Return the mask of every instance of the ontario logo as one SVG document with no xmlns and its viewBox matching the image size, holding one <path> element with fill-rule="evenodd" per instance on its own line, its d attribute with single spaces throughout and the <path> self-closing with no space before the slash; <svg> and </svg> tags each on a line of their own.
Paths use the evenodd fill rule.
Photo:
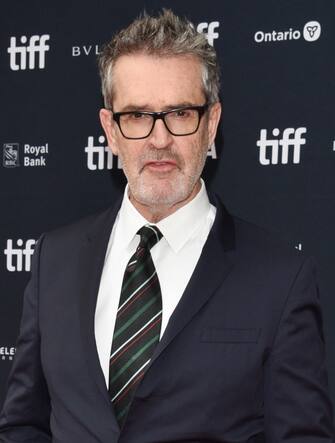
<svg viewBox="0 0 335 443">
<path fill-rule="evenodd" d="M 319 39 L 321 34 L 321 25 L 317 20 L 307 22 L 302 29 L 295 29 L 291 27 L 289 29 L 277 31 L 277 30 L 268 31 L 264 31 L 260 30 L 255 32 L 254 37 L 254 41 L 257 43 L 265 43 L 286 41 L 299 40 L 302 36 L 306 42 L 313 42 Z"/>
</svg>

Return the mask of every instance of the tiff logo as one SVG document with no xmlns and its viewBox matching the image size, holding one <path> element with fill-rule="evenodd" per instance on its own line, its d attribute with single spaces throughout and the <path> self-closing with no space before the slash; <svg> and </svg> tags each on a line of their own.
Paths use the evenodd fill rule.
<svg viewBox="0 0 335 443">
<path fill-rule="evenodd" d="M 283 164 L 287 164 L 289 160 L 289 151 L 291 147 L 293 151 L 292 160 L 294 164 L 300 164 L 301 146 L 306 143 L 306 139 L 301 136 L 307 132 L 307 130 L 304 126 L 296 129 L 292 128 L 287 128 L 283 130 L 282 136 L 280 139 L 276 138 L 271 139 L 267 137 L 267 129 L 261 129 L 260 134 L 260 138 L 256 143 L 259 148 L 259 162 L 263 165 L 276 164 L 280 163 Z M 272 135 L 275 137 L 279 137 L 280 131 L 277 127 L 272 130 Z"/>
<path fill-rule="evenodd" d="M 33 254 L 34 250 L 33 248 L 36 244 L 36 240 L 32 239 L 26 240 L 25 245 L 23 239 L 18 239 L 16 242 L 16 247 L 14 247 L 12 239 L 7 239 L 7 246 L 3 253 L 6 255 L 6 267 L 9 272 L 18 272 L 25 271 L 29 272 L 31 267 L 31 258 Z"/>
<path fill-rule="evenodd" d="M 197 25 L 197 31 L 200 33 L 204 33 L 207 39 L 209 44 L 212 46 L 214 45 L 214 40 L 218 38 L 219 37 L 219 33 L 215 31 L 219 26 L 221 24 L 217 21 L 214 21 L 209 23 L 205 22 L 202 22 Z"/>
<path fill-rule="evenodd" d="M 95 145 L 93 136 L 89 136 L 88 139 L 87 146 L 85 147 L 85 151 L 87 155 L 87 166 L 89 170 L 102 170 L 107 167 L 108 170 L 113 169 L 114 157 L 111 150 L 108 146 L 104 146 L 105 141 L 105 137 L 102 135 L 98 137 L 98 141 L 101 145 Z M 117 157 L 117 164 L 118 170 L 122 168 L 120 159 L 121 158 Z"/>
<path fill-rule="evenodd" d="M 114 162 L 116 161 L 118 169 L 122 169 L 122 163 L 119 156 L 115 157 L 112 152 L 108 145 L 106 146 L 104 145 L 105 141 L 105 137 L 102 135 L 98 137 L 98 141 L 100 144 L 95 145 L 93 136 L 89 136 L 88 139 L 87 145 L 84 149 L 87 155 L 87 168 L 94 171 L 98 169 L 98 170 L 102 170 L 106 169 L 110 170 L 114 168 L 115 166 Z M 213 159 L 217 159 L 217 155 L 215 143 L 212 143 L 208 149 L 207 156 Z"/>
<path fill-rule="evenodd" d="M 36 59 L 38 59 L 38 63 L 37 67 L 40 69 L 45 69 L 45 54 L 51 47 L 45 43 L 50 39 L 50 35 L 34 35 L 29 38 L 29 42 L 27 45 L 28 39 L 26 36 L 21 36 L 19 41 L 23 44 L 18 46 L 16 37 L 10 37 L 10 45 L 7 51 L 10 56 L 10 68 L 15 71 L 20 70 L 26 70 L 27 68 L 31 70 L 35 69 L 36 65 Z"/>
</svg>

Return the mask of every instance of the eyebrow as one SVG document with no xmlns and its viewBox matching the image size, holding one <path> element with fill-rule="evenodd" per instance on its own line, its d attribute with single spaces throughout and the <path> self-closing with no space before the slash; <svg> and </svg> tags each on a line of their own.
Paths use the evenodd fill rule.
<svg viewBox="0 0 335 443">
<path fill-rule="evenodd" d="M 135 111 L 133 112 L 140 111 L 150 111 L 155 112 L 152 110 L 152 106 L 148 105 L 149 104 L 137 105 L 133 104 L 129 104 L 125 106 L 121 108 L 122 109 L 116 112 L 128 112 Z M 181 102 L 174 104 L 170 104 L 165 106 L 158 111 L 157 112 L 170 110 L 189 106 L 197 106 L 200 104 L 196 104 L 192 102 L 188 102 L 184 101 L 186 102 Z"/>
</svg>

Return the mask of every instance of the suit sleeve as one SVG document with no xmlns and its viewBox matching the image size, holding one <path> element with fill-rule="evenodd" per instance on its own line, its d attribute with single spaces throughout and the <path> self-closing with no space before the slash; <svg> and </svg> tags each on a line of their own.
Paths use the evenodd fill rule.
<svg viewBox="0 0 335 443">
<path fill-rule="evenodd" d="M 49 425 L 50 417 L 50 402 L 46 383 L 41 365 L 40 352 L 40 339 L 38 319 L 39 264 L 41 247 L 43 240 L 43 235 L 37 243 L 32 262 L 32 271 L 30 280 L 25 290 L 22 316 L 19 337 L 17 343 L 17 349 L 9 379 L 7 393 L 0 418 L 0 441 L 4 443 L 20 442 L 43 443 L 51 442 Z"/>
<path fill-rule="evenodd" d="M 285 304 L 271 350 L 264 367 L 265 384 L 264 389 L 264 410 L 266 443 L 335 443 L 332 405 L 329 397 L 325 353 L 325 346 L 322 325 L 322 317 L 314 264 L 311 259 L 307 259 L 303 264 L 295 279 Z"/>
</svg>

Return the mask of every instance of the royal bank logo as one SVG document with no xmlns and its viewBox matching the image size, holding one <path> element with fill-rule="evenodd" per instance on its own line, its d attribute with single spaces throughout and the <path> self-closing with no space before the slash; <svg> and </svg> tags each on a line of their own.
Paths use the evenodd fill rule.
<svg viewBox="0 0 335 443">
<path fill-rule="evenodd" d="M 254 37 L 254 42 L 259 43 L 280 42 L 285 41 L 300 40 L 302 36 L 307 42 L 313 42 L 319 39 L 321 34 L 321 25 L 317 20 L 307 22 L 302 29 L 295 29 L 291 27 L 288 29 L 277 31 L 278 30 L 267 31 L 263 31 L 259 30 L 255 32 Z"/>
<path fill-rule="evenodd" d="M 49 154 L 49 145 L 46 141 L 46 143 L 39 145 L 24 144 L 23 149 L 24 154 L 23 161 L 23 165 L 26 167 L 43 167 L 47 166 L 47 158 Z"/>
<path fill-rule="evenodd" d="M 8 239 L 4 253 L 6 257 L 6 267 L 7 271 L 12 272 L 23 272 L 21 271 L 29 272 L 31 268 L 31 258 L 34 252 L 34 248 L 36 243 L 36 239 L 30 239 L 26 240 L 20 239 L 15 240 L 13 239 Z"/>
<path fill-rule="evenodd" d="M 260 137 L 256 144 L 259 149 L 259 161 L 261 165 L 276 165 L 280 164 L 285 165 L 289 163 L 298 164 L 301 162 L 301 147 L 306 144 L 306 139 L 301 136 L 307 132 L 306 127 L 300 127 L 296 129 L 292 128 L 286 128 L 281 132 L 278 128 L 274 128 L 271 132 L 273 137 L 268 137 L 268 129 L 260 129 Z"/>
<path fill-rule="evenodd" d="M 16 348 L 11 346 L 0 346 L 0 360 L 5 361 L 7 360 L 12 361 L 14 357 L 16 352 Z"/>
<path fill-rule="evenodd" d="M 10 37 L 10 45 L 7 50 L 9 57 L 10 68 L 15 71 L 30 69 L 28 70 L 40 69 L 44 69 L 46 61 L 46 52 L 49 52 L 50 46 L 46 43 L 50 40 L 50 35 L 47 34 L 43 35 L 32 35 L 28 40 L 28 37 L 24 35 L 18 39 L 14 36 Z"/>
<path fill-rule="evenodd" d="M 41 145 L 33 145 L 27 143 L 23 144 L 22 155 L 22 164 L 19 160 L 20 154 L 20 147 L 19 143 L 5 143 L 3 146 L 3 167 L 10 168 L 17 167 L 21 165 L 25 167 L 43 167 L 47 166 L 47 160 L 49 153 L 49 146 L 47 142 Z"/>
<path fill-rule="evenodd" d="M 5 143 L 3 146 L 3 166 L 7 168 L 12 168 L 20 166 L 19 157 L 19 144 L 17 143 Z"/>
</svg>

